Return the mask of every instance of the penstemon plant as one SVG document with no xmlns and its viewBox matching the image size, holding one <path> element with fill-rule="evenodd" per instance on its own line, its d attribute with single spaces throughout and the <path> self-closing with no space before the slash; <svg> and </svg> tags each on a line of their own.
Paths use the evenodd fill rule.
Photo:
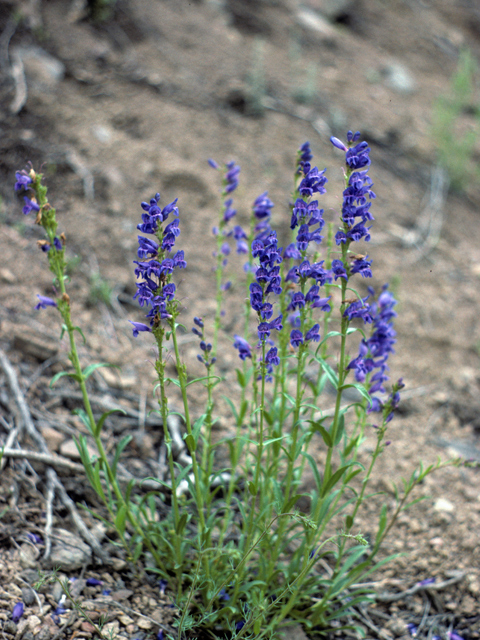
<svg viewBox="0 0 480 640">
<path fill-rule="evenodd" d="M 55 210 L 49 205 L 41 175 L 32 170 L 16 173 L 16 192 L 27 191 L 23 213 L 36 212 L 36 223 L 44 227 L 46 239 L 38 244 L 47 255 L 58 296 L 54 299 L 41 296 L 36 308 L 57 307 L 62 319 L 62 333 L 68 333 L 72 370 L 55 376 L 69 375 L 81 386 L 84 408 L 80 415 L 97 447 L 96 458 L 90 457 L 85 436 L 79 435 L 77 444 L 88 479 L 102 501 L 132 564 L 150 554 L 149 567 L 170 590 L 179 612 L 175 637 L 181 640 L 205 631 L 208 637 L 273 638 L 281 626 L 300 624 L 312 634 L 342 629 L 355 606 L 372 598 L 364 579 L 392 558 L 376 558 L 399 513 L 413 503 L 411 492 L 430 473 L 456 460 L 419 467 L 396 493 L 396 507 L 380 506 L 375 537 L 368 543 L 358 530 L 358 515 L 371 496 L 369 486 L 375 464 L 390 442 L 386 438 L 404 386 L 400 378 L 387 393 L 388 361 L 396 341 L 393 325 L 396 301 L 386 284 L 377 296 L 371 287 L 363 298 L 355 283 L 361 278 L 372 278 L 371 259 L 355 250 L 355 242 L 370 240 L 372 181 L 368 175 L 370 148 L 349 130 L 346 143 L 331 137 L 332 144 L 345 154 L 345 186 L 338 230 L 327 224 L 325 250 L 321 250 L 325 222 L 317 198 L 325 194 L 326 173 L 313 166 L 308 142 L 297 153 L 290 221 L 291 243 L 281 248 L 271 222 L 273 203 L 265 192 L 254 201 L 249 230 L 234 224 L 233 194 L 237 186 L 240 168 L 232 161 L 223 167 L 209 159 L 210 166 L 223 174 L 222 205 L 214 232 L 216 243 L 216 311 L 210 327 L 205 318 L 194 317 L 192 331 L 198 338 L 204 375 L 192 379 L 182 359 L 178 336 L 185 329 L 178 321 L 181 310 L 175 287 L 176 272 L 187 267 L 184 251 L 174 249 L 180 230 L 177 199 L 161 209 L 159 194 L 144 202 L 135 270 L 138 304 L 146 310 L 146 322 L 132 321 L 133 335 L 150 334 L 157 348 L 155 393 L 162 422 L 169 468 L 169 481 L 157 480 L 159 489 L 141 493 L 131 480 L 126 487 L 117 476 L 118 463 L 130 437 L 121 440 L 112 458 L 103 447 L 102 428 L 111 411 L 95 418 L 88 396 L 87 378 L 102 363 L 81 368 L 76 345 L 77 335 L 84 336 L 72 320 L 65 267 L 65 235 L 58 236 Z M 224 280 L 233 238 L 237 253 L 246 255 L 244 277 L 247 290 L 242 335 L 232 336 L 232 347 L 238 351 L 238 400 L 225 398 L 236 436 L 220 443 L 212 439 L 212 429 L 217 419 L 215 397 L 222 379 L 216 374 L 222 302 L 231 283 Z M 189 455 L 177 460 L 169 428 L 169 415 L 180 414 L 185 430 L 184 441 Z M 360 462 L 360 449 L 370 427 L 377 439 L 367 467 Z M 201 383 L 206 391 L 203 411 L 189 403 L 189 386 Z M 179 388 L 183 406 L 178 412 L 169 405 L 168 388 L 171 383 Z M 229 468 L 218 467 L 216 452 L 221 445 L 229 447 Z M 321 410 L 320 400 L 327 387 L 334 392 L 333 410 Z M 307 496 L 300 491 L 307 466 L 310 470 L 314 486 Z M 172 349 L 178 377 L 167 378 L 166 361 Z M 308 513 L 299 511 L 299 500 L 308 498 Z M 344 394 L 353 390 L 357 399 L 344 403 Z M 169 514 L 161 520 L 156 516 L 159 506 Z M 316 459 L 311 451 L 321 449 Z"/>
</svg>

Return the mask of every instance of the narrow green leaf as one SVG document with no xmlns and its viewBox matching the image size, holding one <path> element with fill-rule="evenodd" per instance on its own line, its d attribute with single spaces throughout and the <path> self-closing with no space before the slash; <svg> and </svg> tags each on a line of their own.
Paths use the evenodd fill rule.
<svg viewBox="0 0 480 640">
<path fill-rule="evenodd" d="M 354 521 L 352 515 L 348 514 L 350 515 L 347 515 L 345 521 L 347 530 L 350 530 L 353 525 Z"/>
<path fill-rule="evenodd" d="M 114 413 L 120 413 L 124 415 L 127 414 L 125 410 L 121 408 L 117 409 L 115 409 L 104 412 L 96 424 L 96 427 L 94 436 L 97 437 L 99 436 L 103 427 L 105 421 L 108 416 Z"/>
<path fill-rule="evenodd" d="M 73 411 L 74 414 L 78 416 L 91 434 L 94 435 L 92 431 L 92 426 L 85 410 L 81 408 L 78 408 Z"/>
<path fill-rule="evenodd" d="M 115 365 L 108 363 L 95 363 L 88 365 L 83 371 L 83 376 L 85 380 L 97 369 L 102 367 L 115 368 L 120 369 L 119 365 Z"/>
<path fill-rule="evenodd" d="M 250 481 L 249 483 L 248 481 L 248 487 L 249 491 L 252 496 L 256 496 L 258 491 L 257 488 L 254 483 Z"/>
<path fill-rule="evenodd" d="M 198 442 L 198 438 L 202 427 L 204 423 L 206 418 L 206 414 L 202 414 L 195 422 L 192 429 L 193 435 L 195 442 Z"/>
<path fill-rule="evenodd" d="M 339 417 L 336 435 L 335 434 L 335 439 L 334 446 L 338 446 L 344 434 L 345 430 L 345 421 L 344 414 L 341 414 Z"/>
<path fill-rule="evenodd" d="M 127 509 L 125 504 L 122 504 L 118 510 L 115 519 L 115 527 L 117 531 L 123 537 L 125 531 L 126 523 L 126 519 Z"/>
<path fill-rule="evenodd" d="M 330 434 L 327 430 L 323 425 L 319 424 L 315 426 L 315 430 L 319 432 L 321 434 L 325 444 L 328 448 L 332 448 L 332 439 Z"/>
<path fill-rule="evenodd" d="M 245 388 L 247 383 L 246 382 L 245 377 L 243 373 L 240 369 L 237 368 L 236 371 L 237 379 L 238 383 L 241 388 Z"/>
<path fill-rule="evenodd" d="M 242 405 L 241 403 L 240 411 L 237 417 L 237 423 L 238 425 L 242 424 L 243 421 L 248 410 L 248 408 L 249 404 L 247 400 L 243 400 Z"/>
<path fill-rule="evenodd" d="M 387 505 L 383 504 L 380 514 L 379 521 L 379 526 L 376 537 L 375 542 L 375 546 L 377 546 L 386 528 L 387 524 Z"/>
<path fill-rule="evenodd" d="M 194 438 L 193 435 L 189 434 L 185 434 L 184 437 L 187 447 L 190 453 L 191 453 L 195 452 L 196 448 L 196 443 Z"/>
<path fill-rule="evenodd" d="M 365 400 L 370 403 L 371 399 L 370 395 L 363 385 L 362 385 L 358 383 L 353 383 L 345 385 L 341 386 L 341 391 L 348 390 L 346 389 L 352 388 L 356 389 L 362 396 Z"/>
<path fill-rule="evenodd" d="M 346 471 L 352 464 L 349 464 L 339 468 L 328 480 L 322 487 L 322 496 L 325 496 L 340 480 Z"/>
<path fill-rule="evenodd" d="M 116 475 L 116 471 L 119 460 L 122 452 L 132 439 L 132 435 L 127 435 L 122 438 L 117 446 L 114 457 L 111 467 L 114 478 Z"/>
<path fill-rule="evenodd" d="M 317 361 L 321 364 L 322 368 L 327 376 L 329 380 L 336 390 L 338 387 L 338 377 L 334 370 L 323 358 L 317 356 Z"/>
<path fill-rule="evenodd" d="M 177 525 L 176 531 L 177 535 L 181 536 L 182 535 L 187 523 L 189 518 L 188 513 L 184 513 L 181 517 Z"/>
<path fill-rule="evenodd" d="M 85 345 L 86 343 L 86 339 L 81 328 L 77 326 L 75 326 L 72 328 L 80 334 L 83 340 L 83 344 Z"/>
<path fill-rule="evenodd" d="M 319 492 L 321 491 L 322 481 L 320 474 L 318 470 L 318 466 L 314 459 L 312 455 L 306 452 L 303 452 L 304 457 L 306 457 L 314 475 L 317 491 Z"/>
<path fill-rule="evenodd" d="M 236 424 L 240 424 L 239 415 L 234 404 L 231 399 L 224 395 L 221 397 L 223 397 L 229 406 L 235 418 Z"/>
<path fill-rule="evenodd" d="M 65 376 L 68 376 L 72 378 L 78 382 L 80 382 L 80 379 L 78 375 L 73 373 L 63 371 L 56 374 L 55 374 L 50 382 L 50 388 L 52 388 L 57 381 L 61 378 Z"/>
</svg>

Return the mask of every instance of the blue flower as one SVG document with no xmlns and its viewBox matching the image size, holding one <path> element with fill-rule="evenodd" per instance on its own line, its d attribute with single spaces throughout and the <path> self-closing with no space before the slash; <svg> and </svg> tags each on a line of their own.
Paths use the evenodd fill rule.
<svg viewBox="0 0 480 640">
<path fill-rule="evenodd" d="M 342 261 L 338 259 L 336 259 L 332 261 L 331 269 L 332 267 L 332 272 L 335 278 L 335 280 L 340 277 L 344 278 L 345 280 L 349 280 L 346 272 L 345 267 Z"/>
<path fill-rule="evenodd" d="M 34 211 L 39 212 L 40 208 L 35 199 L 30 199 L 26 196 L 24 196 L 25 205 L 22 210 L 23 214 L 27 215 Z"/>
<path fill-rule="evenodd" d="M 372 260 L 368 261 L 368 256 L 364 257 L 359 257 L 355 259 L 353 265 L 351 269 L 351 274 L 360 273 L 362 277 L 372 277 L 372 273 L 371 268 Z"/>
<path fill-rule="evenodd" d="M 238 335 L 234 335 L 235 340 L 233 344 L 234 348 L 238 350 L 240 359 L 244 360 L 252 357 L 251 351 L 251 347 L 247 341 Z"/>
<path fill-rule="evenodd" d="M 327 192 L 324 186 L 328 181 L 324 174 L 326 169 L 319 171 L 317 167 L 310 169 L 309 163 L 305 163 L 303 169 L 305 176 L 301 182 L 298 189 L 300 194 L 304 197 L 310 197 L 315 193 L 323 194 Z"/>
<path fill-rule="evenodd" d="M 136 337 L 138 336 L 139 332 L 146 332 L 144 331 L 150 332 L 152 331 L 151 327 L 145 324 L 137 322 L 129 321 L 133 326 L 133 336 Z"/>
<path fill-rule="evenodd" d="M 16 624 L 18 623 L 24 612 L 24 606 L 23 602 L 17 602 L 13 608 L 12 615 L 12 621 Z"/>
<path fill-rule="evenodd" d="M 23 172 L 15 172 L 16 182 L 14 188 L 17 193 L 23 190 L 28 190 L 29 186 L 33 181 L 30 176 Z"/>
<path fill-rule="evenodd" d="M 271 210 L 275 204 L 268 198 L 268 190 L 256 198 L 253 204 L 253 214 L 258 220 L 262 220 L 271 216 Z"/>
<path fill-rule="evenodd" d="M 319 324 L 315 324 L 305 335 L 305 341 L 311 341 L 318 342 L 320 339 L 319 328 Z"/>
<path fill-rule="evenodd" d="M 239 182 L 238 177 L 240 170 L 240 166 L 236 165 L 234 161 L 230 161 L 232 162 L 226 163 L 226 171 L 224 179 L 224 183 L 225 185 L 224 190 L 226 194 L 232 193 L 237 187 Z"/>
<path fill-rule="evenodd" d="M 53 299 L 37 294 L 37 298 L 39 299 L 39 303 L 34 307 L 37 310 L 41 309 L 46 309 L 47 306 L 51 306 L 56 307 L 58 306 L 56 302 Z"/>
<path fill-rule="evenodd" d="M 303 345 L 303 335 L 301 331 L 296 329 L 295 329 L 291 331 L 290 338 L 290 343 L 291 343 L 293 347 L 299 347 L 302 343 Z"/>
</svg>

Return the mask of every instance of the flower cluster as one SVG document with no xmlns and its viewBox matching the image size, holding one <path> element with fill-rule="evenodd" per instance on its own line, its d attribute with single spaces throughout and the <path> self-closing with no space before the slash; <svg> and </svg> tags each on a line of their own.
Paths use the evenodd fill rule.
<svg viewBox="0 0 480 640">
<path fill-rule="evenodd" d="M 160 194 L 157 193 L 149 202 L 142 202 L 142 222 L 137 227 L 140 231 L 154 236 L 155 240 L 142 236 L 138 236 L 139 247 L 137 253 L 139 260 L 133 261 L 136 266 L 135 275 L 142 280 L 136 283 L 137 291 L 134 297 L 138 299 L 140 306 L 152 307 L 146 316 L 150 321 L 150 325 L 136 322 L 130 322 L 133 326 L 133 335 L 137 336 L 140 331 L 152 331 L 151 327 L 157 327 L 161 320 L 171 318 L 176 314 L 175 285 L 171 280 L 175 268 L 182 269 L 186 267 L 183 250 L 177 252 L 172 257 L 168 257 L 175 244 L 176 239 L 180 233 L 178 218 L 163 227 L 171 212 L 178 217 L 178 208 L 175 200 L 162 209 L 159 205 Z"/>
<path fill-rule="evenodd" d="M 282 292 L 280 270 L 280 265 L 283 259 L 281 254 L 282 249 L 278 248 L 276 232 L 272 231 L 263 240 L 258 238 L 253 241 L 251 249 L 253 258 L 258 260 L 258 265 L 255 271 L 255 282 L 250 283 L 250 302 L 252 309 L 256 312 L 258 320 L 257 332 L 260 345 L 264 345 L 268 342 L 271 344 L 270 335 L 273 330 L 281 331 L 282 327 L 282 313 L 272 320 L 273 312 L 273 306 L 269 299 L 270 294 L 278 295 Z M 280 362 L 276 347 L 272 346 L 265 356 L 265 360 L 261 363 L 268 375 L 272 372 L 273 366 L 277 366 Z M 246 357 L 251 357 L 251 349 L 249 344 L 239 336 L 235 336 L 234 347 L 238 349 L 240 358 L 244 361 Z"/>
<path fill-rule="evenodd" d="M 365 304 L 367 297 L 350 305 L 349 309 L 357 304 L 357 317 L 361 316 L 365 322 L 371 322 L 373 325 L 370 337 L 361 341 L 359 348 L 359 355 L 349 363 L 347 368 L 354 371 L 357 382 L 365 382 L 368 376 L 369 394 L 379 393 L 385 393 L 384 383 L 389 379 L 387 374 L 388 368 L 387 361 L 390 355 L 394 350 L 393 346 L 396 342 L 396 333 L 393 327 L 393 320 L 397 315 L 393 308 L 397 303 L 394 297 L 388 290 L 388 285 L 384 285 L 378 299 L 370 305 Z M 383 405 L 376 396 L 372 401 L 371 411 L 381 411 Z M 369 287 L 369 294 L 374 297 L 374 290 Z M 395 405 L 399 402 L 392 396 L 391 400 Z"/>
<path fill-rule="evenodd" d="M 372 190 L 373 182 L 367 174 L 368 169 L 361 171 L 359 170 L 370 165 L 371 161 L 369 157 L 370 148 L 366 142 L 358 142 L 361 133 L 349 131 L 347 135 L 348 146 L 335 137 L 331 138 L 332 145 L 346 152 L 345 158 L 347 167 L 346 174 L 348 182 L 343 194 L 342 216 L 343 228 L 338 230 L 335 237 L 336 245 L 345 244 L 348 250 L 351 243 L 363 240 L 370 241 L 370 227 L 365 226 L 367 222 L 375 220 L 370 212 L 371 204 L 370 200 L 375 198 L 375 194 Z M 364 277 L 371 277 L 371 261 L 367 261 L 368 256 L 362 256 L 354 260 L 353 265 L 350 269 L 350 274 L 359 273 Z M 343 272 L 347 273 L 346 265 L 339 261 L 343 268 Z M 337 276 L 348 279 L 348 275 L 342 273 Z M 341 267 L 337 264 L 337 271 L 341 272 Z"/>
<path fill-rule="evenodd" d="M 314 193 L 324 194 L 327 181 L 324 170 L 320 172 L 317 167 L 312 168 L 310 162 L 312 156 L 308 141 L 300 148 L 297 174 L 302 175 L 298 189 L 298 193 L 303 197 L 297 198 L 293 206 L 290 225 L 291 230 L 298 228 L 295 242 L 291 243 L 284 251 L 284 258 L 303 261 L 298 265 L 291 266 L 287 274 L 286 281 L 300 284 L 301 291 L 291 291 L 287 311 L 291 311 L 290 321 L 296 328 L 291 331 L 290 342 L 293 347 L 297 347 L 306 342 L 320 340 L 319 325 L 315 324 L 303 334 L 300 330 L 301 322 L 300 316 L 308 308 L 319 308 L 325 311 L 329 311 L 330 307 L 328 303 L 329 297 L 321 298 L 319 294 L 319 288 L 332 280 L 331 272 L 323 267 L 324 261 L 313 264 L 306 258 L 310 243 L 320 244 L 323 238 L 321 233 L 325 223 L 323 216 L 323 209 L 319 209 L 317 200 L 310 200 Z M 308 291 L 304 294 L 309 278 L 314 281 Z"/>
</svg>

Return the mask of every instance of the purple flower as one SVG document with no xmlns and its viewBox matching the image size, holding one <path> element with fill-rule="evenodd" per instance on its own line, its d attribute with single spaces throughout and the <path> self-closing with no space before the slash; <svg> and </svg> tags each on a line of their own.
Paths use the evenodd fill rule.
<svg viewBox="0 0 480 640">
<path fill-rule="evenodd" d="M 86 581 L 86 585 L 89 586 L 100 586 L 104 583 L 100 580 L 95 578 L 88 578 Z"/>
<path fill-rule="evenodd" d="M 27 190 L 29 186 L 33 182 L 30 176 L 23 172 L 15 172 L 16 182 L 14 188 L 17 193 L 23 190 Z"/>
<path fill-rule="evenodd" d="M 305 335 L 305 341 L 311 341 L 318 342 L 320 339 L 319 328 L 319 324 L 315 324 Z"/>
<path fill-rule="evenodd" d="M 418 627 L 413 623 L 409 623 L 408 625 L 407 623 L 407 628 L 411 636 L 413 637 L 416 635 Z"/>
<path fill-rule="evenodd" d="M 23 214 L 27 215 L 34 211 L 39 212 L 40 208 L 35 199 L 31 200 L 26 196 L 24 196 L 25 205 L 22 210 Z"/>
<path fill-rule="evenodd" d="M 330 300 L 332 296 L 329 296 L 325 298 L 318 298 L 313 301 L 312 308 L 319 308 L 323 311 L 325 312 L 329 312 L 331 311 L 331 307 L 329 303 L 329 299 Z"/>
<path fill-rule="evenodd" d="M 277 349 L 276 347 L 272 347 L 267 353 L 265 357 L 265 363 L 268 365 L 278 366 L 280 363 L 280 359 L 277 354 Z"/>
<path fill-rule="evenodd" d="M 300 148 L 298 152 L 298 162 L 297 175 L 304 171 L 303 170 L 305 164 L 309 164 L 313 157 L 310 147 L 310 144 L 307 140 Z"/>
<path fill-rule="evenodd" d="M 53 299 L 37 294 L 37 298 L 39 299 L 39 303 L 34 307 L 37 311 L 41 308 L 45 310 L 47 306 L 49 306 L 57 307 L 57 304 Z"/>
<path fill-rule="evenodd" d="M 372 277 L 372 273 L 371 268 L 372 261 L 368 259 L 368 255 L 364 258 L 358 258 L 355 260 L 351 269 L 351 274 L 360 273 L 362 277 Z"/>
<path fill-rule="evenodd" d="M 299 186 L 299 193 L 304 197 L 309 197 L 316 193 L 323 194 L 327 192 L 324 186 L 328 181 L 324 174 L 326 169 L 319 171 L 317 167 L 310 169 L 309 170 L 310 164 L 306 162 L 303 168 L 305 172 L 308 168 L 309 169 Z"/>
<path fill-rule="evenodd" d="M 144 331 L 150 332 L 152 331 L 151 327 L 145 324 L 138 322 L 129 321 L 133 326 L 133 337 L 137 337 L 140 331 L 141 332 L 146 332 Z"/>
<path fill-rule="evenodd" d="M 371 296 L 367 296 L 363 299 L 357 300 L 350 304 L 344 312 L 344 317 L 347 317 L 350 321 L 354 318 L 362 318 L 365 323 L 372 323 L 373 319 L 370 313 L 370 305 L 365 302 Z"/>
<path fill-rule="evenodd" d="M 337 138 L 332 136 L 330 139 L 331 142 L 334 146 L 343 151 L 347 151 L 348 149 L 342 141 Z"/>
<path fill-rule="evenodd" d="M 237 335 L 234 336 L 235 340 L 233 346 L 239 351 L 239 355 L 240 359 L 244 360 L 247 358 L 251 358 L 251 347 L 247 341 L 241 337 Z"/>
<path fill-rule="evenodd" d="M 231 199 L 227 199 L 224 203 L 223 221 L 226 223 L 236 215 L 237 211 L 231 207 L 233 200 Z"/>
<path fill-rule="evenodd" d="M 436 578 L 435 577 L 431 577 L 418 582 L 417 585 L 418 586 L 426 586 L 432 584 L 433 584 L 436 582 Z"/>
<path fill-rule="evenodd" d="M 336 259 L 332 261 L 332 272 L 335 278 L 335 280 L 340 277 L 344 278 L 345 280 L 349 280 L 346 272 L 345 267 L 342 261 L 338 259 Z"/>
<path fill-rule="evenodd" d="M 13 608 L 12 615 L 12 621 L 16 624 L 18 623 L 24 612 L 24 606 L 23 602 L 17 602 Z"/>
<path fill-rule="evenodd" d="M 211 167 L 215 169 L 219 169 L 220 168 L 217 162 L 214 160 L 210 158 L 209 160 L 208 158 L 208 163 Z"/>
<path fill-rule="evenodd" d="M 303 335 L 301 331 L 296 329 L 295 329 L 291 331 L 290 338 L 290 343 L 291 343 L 293 347 L 299 347 L 302 343 L 303 345 Z"/>
<path fill-rule="evenodd" d="M 256 198 L 253 204 L 253 214 L 257 219 L 261 220 L 270 217 L 271 213 L 271 209 L 273 208 L 274 204 L 268 197 L 268 190 Z"/>
<path fill-rule="evenodd" d="M 32 543 L 42 545 L 44 544 L 42 537 L 34 533 L 28 533 L 27 536 Z"/>
<path fill-rule="evenodd" d="M 240 166 L 236 165 L 234 161 L 232 161 L 226 164 L 226 171 L 224 179 L 224 183 L 225 185 L 224 190 L 226 194 L 230 194 L 237 188 L 238 184 L 238 177 L 240 170 Z"/>
</svg>

